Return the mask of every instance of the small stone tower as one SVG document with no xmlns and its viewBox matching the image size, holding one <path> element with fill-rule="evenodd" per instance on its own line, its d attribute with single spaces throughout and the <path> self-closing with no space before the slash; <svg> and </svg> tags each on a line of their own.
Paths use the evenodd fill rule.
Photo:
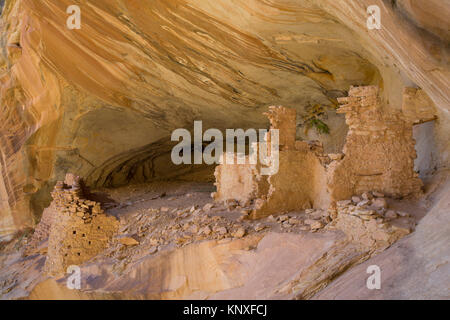
<svg viewBox="0 0 450 320">
<path fill-rule="evenodd" d="M 46 272 L 52 275 L 57 275 L 65 273 L 68 266 L 73 265 L 79 265 L 106 249 L 112 237 L 117 231 L 119 223 L 115 217 L 106 215 L 102 209 L 100 203 L 85 199 L 82 191 L 80 178 L 68 173 L 65 182 L 58 181 L 52 193 L 56 210 L 56 216 L 51 227 L 47 257 L 45 268 Z"/>
</svg>

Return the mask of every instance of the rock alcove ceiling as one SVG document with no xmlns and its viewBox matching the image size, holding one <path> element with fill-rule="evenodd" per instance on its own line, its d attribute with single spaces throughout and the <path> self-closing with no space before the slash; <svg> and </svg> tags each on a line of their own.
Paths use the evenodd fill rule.
<svg viewBox="0 0 450 320">
<path fill-rule="evenodd" d="M 15 17 L 7 28 L 4 41 L 8 44 L 13 36 L 20 38 L 20 47 L 7 65 L 16 75 L 11 81 L 11 104 L 15 104 L 10 113 L 4 114 L 6 123 L 20 119 L 13 139 L 24 139 L 20 153 L 24 167 L 19 177 L 10 176 L 15 188 L 23 187 L 34 192 L 19 196 L 15 204 L 26 208 L 29 196 L 32 204 L 30 214 L 37 216 L 50 201 L 49 188 L 67 172 L 76 172 L 94 186 L 109 185 L 115 186 L 128 183 L 136 171 L 137 182 L 146 177 L 172 177 L 177 168 L 168 165 L 170 133 L 177 128 L 192 128 L 194 120 L 202 120 L 204 128 L 268 128 L 268 122 L 262 114 L 270 104 L 288 105 L 302 111 L 308 105 L 320 104 L 334 109 L 336 97 L 344 96 L 350 85 L 383 84 L 380 74 L 361 44 L 355 41 L 356 33 L 316 6 L 282 2 L 278 4 L 259 2 L 238 6 L 222 1 L 212 6 L 206 2 L 197 5 L 183 1 L 156 1 L 151 6 L 134 1 L 113 5 L 108 1 L 88 1 L 83 5 L 82 30 L 68 30 L 65 26 L 69 1 L 20 1 L 5 4 L 4 16 Z M 343 118 L 332 115 L 336 130 L 342 135 L 331 140 L 330 148 L 337 148 L 342 144 L 345 127 Z M 26 84 L 17 83 L 23 75 Z M 35 91 L 37 97 L 27 97 Z M 15 93 L 24 99 L 19 102 Z M 17 149 L 17 142 L 11 141 Z"/>
<path fill-rule="evenodd" d="M 2 45 L 0 93 L 0 238 L 9 239 L 16 231 L 35 226 L 52 200 L 51 192 L 57 181 L 63 180 L 67 171 L 82 176 L 89 188 L 116 187 L 145 182 L 179 179 L 195 181 L 211 181 L 213 166 L 174 166 L 170 160 L 171 132 L 178 128 L 193 129 L 194 120 L 202 120 L 204 130 L 208 128 L 269 128 L 269 122 L 263 114 L 270 105 L 281 105 L 296 109 L 298 116 L 297 139 L 321 140 L 327 153 L 341 153 L 347 132 L 344 116 L 336 113 L 337 98 L 346 97 L 351 86 L 378 85 L 382 102 L 389 110 L 402 110 L 403 88 L 408 87 L 422 88 L 436 108 L 437 119 L 424 130 L 416 130 L 417 149 L 422 175 L 447 169 L 450 156 L 448 78 L 448 1 L 426 1 L 398 0 L 394 1 L 296 0 L 261 1 L 255 0 L 218 1 L 196 0 L 151 1 L 103 0 L 8 0 L 3 4 L 1 41 Z M 301 119 L 316 104 L 323 108 L 330 134 L 319 134 L 313 128 L 306 132 Z M 366 30 L 366 7 L 374 4 L 380 6 L 383 29 Z M 80 6 L 82 14 L 81 30 L 70 30 L 66 27 L 67 7 L 74 3 Z"/>
</svg>

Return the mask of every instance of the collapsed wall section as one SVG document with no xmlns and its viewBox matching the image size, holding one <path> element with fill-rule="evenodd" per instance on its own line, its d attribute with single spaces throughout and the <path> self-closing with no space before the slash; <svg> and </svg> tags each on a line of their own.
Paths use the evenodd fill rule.
<svg viewBox="0 0 450 320">
<path fill-rule="evenodd" d="M 268 112 L 264 113 L 268 118 L 271 125 L 270 129 L 274 130 L 278 130 L 279 134 L 279 150 L 295 149 L 296 129 L 296 110 L 292 108 L 287 108 L 280 106 L 270 106 Z M 270 146 L 271 139 L 269 131 L 267 142 Z"/>
<path fill-rule="evenodd" d="M 215 185 L 217 190 L 213 195 L 213 198 L 217 201 L 225 201 L 229 199 L 234 199 L 243 206 L 251 205 L 255 199 L 267 194 L 269 186 L 266 176 L 261 175 L 259 164 L 251 164 L 247 155 L 245 158 L 245 163 L 237 165 L 237 155 L 232 153 L 231 157 L 234 157 L 233 165 L 226 162 L 227 157 L 222 157 L 221 160 L 222 164 L 216 167 L 214 174 L 216 179 Z"/>
<path fill-rule="evenodd" d="M 215 170 L 217 192 L 213 193 L 213 198 L 220 203 L 231 199 L 236 200 L 243 206 L 252 206 L 251 218 L 258 218 L 266 216 L 276 212 L 286 212 L 299 209 L 318 208 L 326 208 L 329 204 L 329 197 L 326 190 L 326 170 L 322 163 L 320 144 L 314 142 L 308 143 L 295 140 L 296 120 L 296 110 L 279 106 L 271 106 L 266 114 L 271 122 L 271 130 L 278 130 L 279 139 L 278 148 L 278 159 L 270 158 L 270 161 L 278 161 L 278 171 L 270 175 L 262 175 L 263 166 L 259 158 L 258 163 L 253 165 L 249 163 L 249 156 L 245 158 L 245 164 L 237 164 L 236 160 L 232 164 L 228 164 L 223 161 Z M 271 146 L 271 133 L 269 132 L 265 141 L 257 144 L 257 148 L 267 148 L 266 154 L 270 156 Z M 235 153 L 234 160 L 238 159 Z"/>
<path fill-rule="evenodd" d="M 276 212 L 285 212 L 315 208 L 323 208 L 329 205 L 329 198 L 326 189 L 326 172 L 319 160 L 311 151 L 297 150 L 288 150 L 279 152 L 279 168 L 278 172 L 267 177 L 269 188 L 267 194 L 256 199 L 254 208 L 251 218 L 259 218 L 264 217 Z"/>
</svg>

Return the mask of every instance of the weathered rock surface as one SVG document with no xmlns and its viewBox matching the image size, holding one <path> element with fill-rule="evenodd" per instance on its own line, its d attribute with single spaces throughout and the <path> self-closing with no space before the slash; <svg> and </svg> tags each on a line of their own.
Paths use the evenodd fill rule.
<svg viewBox="0 0 450 320">
<path fill-rule="evenodd" d="M 434 202 L 429 213 L 421 220 L 414 233 L 402 239 L 382 253 L 351 269 L 333 282 L 326 288 L 313 297 L 316 299 L 446 299 L 450 299 L 450 249 L 448 245 L 450 241 L 450 218 L 449 214 L 450 202 L 450 185 L 448 181 L 448 175 L 444 175 L 445 180 L 440 182 L 444 188 L 440 193 L 433 196 L 430 200 Z M 366 271 L 369 265 L 376 265 L 380 267 L 381 273 L 381 288 L 377 290 L 369 290 L 366 286 L 366 281 L 369 275 Z"/>
<path fill-rule="evenodd" d="M 0 299 L 28 298 L 299 298 L 448 298 L 449 186 L 445 181 L 427 193 L 433 210 L 422 210 L 416 231 L 395 243 L 412 230 L 408 210 L 396 210 L 379 198 L 416 193 L 421 185 L 412 169 L 420 170 L 421 177 L 448 169 L 450 163 L 449 34 L 449 1 L 377 0 L 278 0 L 274 1 L 176 0 L 135 1 L 86 0 L 80 3 L 82 18 L 81 31 L 66 28 L 68 0 L 7 0 L 3 6 L 0 27 L 0 232 Z M 205 206 L 209 200 L 174 209 L 160 192 L 150 200 L 160 203 L 158 208 L 137 212 L 117 226 L 114 218 L 106 219 L 97 203 L 73 199 L 76 208 L 67 207 L 66 219 L 54 220 L 60 209 L 52 204 L 51 191 L 68 171 L 84 177 L 89 188 L 115 187 L 163 179 L 212 181 L 212 167 L 176 166 L 170 160 L 170 133 L 177 128 L 192 130 L 193 120 L 202 120 L 204 128 L 266 128 L 270 125 L 262 114 L 271 105 L 287 105 L 302 115 L 316 108 L 329 119 L 330 135 L 315 134 L 319 142 L 308 146 L 322 165 L 342 163 L 341 181 L 320 181 L 321 186 L 349 185 L 344 192 L 335 192 L 336 207 L 299 213 L 273 212 L 274 216 L 256 222 L 248 220 L 252 209 L 246 203 L 249 180 L 224 207 Z M 365 115 L 391 124 L 387 131 L 376 125 L 370 137 L 398 132 L 401 138 L 396 148 L 374 141 L 373 150 L 391 154 L 389 162 L 371 161 L 363 147 L 353 155 L 342 151 L 347 131 L 344 116 L 336 112 L 339 97 L 352 106 L 347 114 L 348 136 L 362 146 L 368 141 L 356 135 L 352 114 L 355 101 L 365 103 L 350 86 L 379 88 L 379 100 L 384 109 Z M 82 263 L 83 291 L 69 291 L 65 286 L 65 278 L 45 278 L 44 268 L 54 257 L 59 273 L 69 263 Z M 80 260 L 66 227 L 80 223 L 81 234 L 97 236 L 98 246 Z M 382 289 L 368 292 L 365 283 L 367 265 L 379 264 L 383 272 Z M 287 150 L 303 146 L 291 140 L 304 135 L 305 124 L 296 122 L 284 128 L 289 139 L 282 140 Z M 367 30 L 367 6 L 376 5 L 381 9 L 381 30 Z M 134 210 L 141 199 L 111 205 L 115 214 Z M 400 178 L 379 173 L 385 168 L 408 173 Z M 278 184 L 278 204 L 290 189 Z M 412 130 L 418 156 L 414 164 Z M 106 233 L 96 233 L 99 226 L 110 226 Z M 74 242 L 87 249 L 90 240 Z M 59 261 L 66 254 L 77 259 Z M 29 239 L 28 227 L 37 227 Z M 369 180 L 380 188 L 366 187 Z M 407 120 L 395 116 L 402 110 Z M 381 197 L 367 191 L 383 192 Z"/>
<path fill-rule="evenodd" d="M 382 95 L 392 109 L 401 108 L 403 86 L 419 85 L 435 104 L 441 121 L 436 124 L 435 133 L 440 156 L 432 164 L 441 166 L 448 162 L 448 97 L 447 91 L 448 68 L 445 62 L 447 48 L 441 40 L 430 37 L 419 28 L 425 28 L 440 36 L 445 28 L 445 10 L 439 1 L 435 1 L 421 14 L 421 4 L 400 0 L 398 8 L 385 1 L 313 1 L 239 2 L 178 0 L 136 4 L 125 1 L 86 1 L 82 6 L 82 30 L 66 29 L 66 8 L 72 3 L 68 0 L 16 0 L 6 2 L 2 15 L 2 43 L 5 48 L 2 64 L 1 102 L 5 112 L 1 113 L 0 144 L 1 148 L 0 177 L 0 234 L 6 236 L 27 225 L 34 225 L 51 201 L 49 193 L 54 183 L 69 170 L 87 178 L 88 185 L 122 185 L 129 182 L 184 175 L 191 167 L 174 167 L 167 159 L 170 132 L 177 127 L 191 127 L 194 119 L 203 119 L 206 126 L 220 129 L 238 127 L 264 127 L 266 123 L 260 109 L 274 102 L 296 108 L 300 113 L 308 104 L 335 105 L 335 97 L 344 96 L 350 84 L 376 84 L 383 88 Z M 374 4 L 380 5 L 383 29 L 371 32 L 366 29 L 366 6 Z M 341 117 L 337 127 L 344 125 Z"/>
<path fill-rule="evenodd" d="M 98 231 L 92 232 L 85 228 L 85 237 L 66 232 L 65 227 L 76 228 L 80 231 L 76 214 L 72 212 L 73 221 L 64 217 L 62 202 L 54 203 L 57 219 L 49 226 L 50 232 L 39 232 L 31 237 L 11 243 L 0 257 L 0 283 L 1 299 L 23 298 L 50 299 L 72 298 L 77 299 L 137 299 L 224 298 L 228 299 L 239 298 L 265 299 L 270 298 L 309 298 L 326 285 L 344 270 L 378 253 L 411 230 L 392 229 L 396 220 L 388 219 L 379 214 L 373 214 L 371 208 L 357 208 L 352 204 L 338 207 L 339 215 L 332 221 L 327 211 L 310 209 L 306 211 L 287 213 L 276 218 L 272 216 L 258 221 L 237 219 L 242 209 L 235 208 L 231 210 L 222 205 L 208 206 L 199 201 L 200 192 L 171 196 L 167 207 L 161 207 L 162 200 L 147 192 L 141 193 L 135 188 L 133 192 L 147 196 L 141 201 L 130 201 L 127 207 L 118 206 L 110 211 L 120 217 L 120 225 L 107 247 L 100 248 L 96 244 L 94 253 L 81 246 L 89 241 L 97 241 Z M 67 277 L 61 272 L 69 263 L 80 266 L 82 278 L 81 290 L 68 290 L 66 286 Z M 72 251 L 65 248 L 68 243 L 79 246 Z M 67 195 L 62 188 L 54 195 Z M 103 232 L 104 241 L 110 234 Z M 108 223 L 102 223 L 102 228 L 109 227 Z M 82 256 L 72 255 L 81 251 Z M 21 251 L 27 255 L 20 258 Z M 49 243 L 49 252 L 44 250 Z M 41 224 L 49 225 L 44 219 Z M 45 229 L 38 226 L 37 231 Z M 210 201 L 206 196 L 203 201 Z M 185 204 L 180 208 L 180 201 Z M 201 205 L 191 205 L 196 202 Z"/>
</svg>

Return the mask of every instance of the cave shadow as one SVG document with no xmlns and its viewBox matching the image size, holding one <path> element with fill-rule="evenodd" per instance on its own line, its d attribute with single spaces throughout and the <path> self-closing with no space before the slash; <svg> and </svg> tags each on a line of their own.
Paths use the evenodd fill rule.
<svg viewBox="0 0 450 320">
<path fill-rule="evenodd" d="M 117 206 L 119 204 L 114 199 L 110 197 L 110 195 L 105 192 L 103 192 L 97 191 L 93 192 L 90 187 L 86 186 L 82 181 L 81 186 L 85 198 L 92 201 L 99 202 L 103 208 L 107 209 L 112 208 Z"/>
</svg>

